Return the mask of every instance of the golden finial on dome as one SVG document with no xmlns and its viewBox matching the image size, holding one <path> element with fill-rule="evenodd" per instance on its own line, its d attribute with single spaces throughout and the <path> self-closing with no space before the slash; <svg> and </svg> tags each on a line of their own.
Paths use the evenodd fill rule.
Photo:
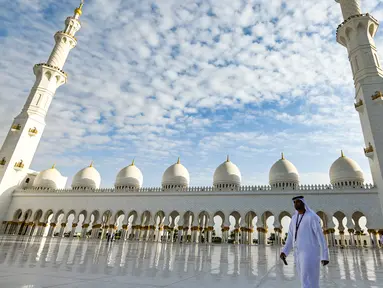
<svg viewBox="0 0 383 288">
<path fill-rule="evenodd" d="M 227 154 L 227 158 L 226 162 L 230 162 L 229 154 L 228 156 Z"/>
<path fill-rule="evenodd" d="M 82 14 L 82 8 L 84 4 L 84 0 L 81 0 L 81 2 L 79 6 L 79 7 L 74 10 L 74 13 L 79 15 L 80 17 Z"/>
<path fill-rule="evenodd" d="M 341 157 L 345 157 L 343 150 L 341 150 Z"/>
<path fill-rule="evenodd" d="M 55 163 L 54 163 L 51 168 L 51 169 L 55 169 L 56 165 Z"/>
<path fill-rule="evenodd" d="M 179 156 L 176 164 L 180 164 L 180 158 Z"/>
<path fill-rule="evenodd" d="M 135 166 L 135 159 L 134 157 L 130 166 Z"/>
<path fill-rule="evenodd" d="M 285 160 L 284 153 L 282 151 L 281 156 L 281 160 Z"/>
<path fill-rule="evenodd" d="M 93 167 L 94 161 L 92 160 L 89 166 L 89 167 Z"/>
</svg>

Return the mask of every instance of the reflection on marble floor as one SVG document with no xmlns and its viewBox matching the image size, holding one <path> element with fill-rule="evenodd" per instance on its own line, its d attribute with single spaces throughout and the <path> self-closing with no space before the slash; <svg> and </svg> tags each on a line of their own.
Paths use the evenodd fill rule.
<svg viewBox="0 0 383 288">
<path fill-rule="evenodd" d="M 119 242 L 94 241 L 62 238 L 28 238 L 8 236 L 0 236 L 0 287 L 9 288 L 18 287 L 22 288 L 49 287 L 193 287 L 263 287 L 267 288 L 280 287 L 295 288 L 300 286 L 296 276 L 292 258 L 289 256 L 289 265 L 285 266 L 278 260 L 279 249 L 271 246 L 216 245 L 196 244 L 181 245 L 173 243 Z M 321 270 L 321 287 L 359 287 L 383 287 L 383 249 L 359 249 L 331 250 L 331 264 Z"/>
</svg>

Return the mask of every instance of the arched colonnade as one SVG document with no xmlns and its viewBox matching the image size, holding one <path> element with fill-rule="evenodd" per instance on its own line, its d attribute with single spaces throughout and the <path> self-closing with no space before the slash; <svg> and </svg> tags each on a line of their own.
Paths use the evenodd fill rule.
<svg viewBox="0 0 383 288">
<path fill-rule="evenodd" d="M 135 210 L 128 211 L 120 210 L 115 211 L 83 210 L 78 211 L 72 210 L 66 212 L 62 209 L 57 211 L 51 209 L 44 211 L 40 209 L 35 211 L 18 209 L 14 212 L 12 221 L 3 221 L 0 231 L 2 234 L 11 235 L 61 237 L 71 237 L 78 236 L 82 238 L 105 239 L 110 235 L 118 235 L 119 239 L 125 240 L 194 243 L 206 242 L 210 243 L 214 242 L 227 243 L 232 242 L 236 244 L 252 244 L 257 243 L 261 245 L 269 243 L 267 235 L 273 234 L 272 244 L 282 245 L 286 237 L 282 232 L 288 231 L 288 227 L 284 227 L 282 219 L 286 217 L 291 219 L 291 214 L 286 211 L 275 213 L 267 211 L 258 214 L 254 211 L 241 212 L 237 211 L 226 213 L 219 211 L 212 213 L 205 211 L 194 212 L 190 211 L 180 212 L 176 210 L 169 213 L 160 210 L 155 212 L 147 211 L 139 212 Z M 366 216 L 361 212 L 356 210 L 351 216 L 339 211 L 333 214 L 318 210 L 317 214 L 321 219 L 322 227 L 329 246 L 362 246 L 366 244 L 362 240 L 361 236 L 367 232 L 370 240 L 368 244 L 374 246 L 378 244 L 378 233 L 383 234 L 383 230 L 378 227 L 367 229 L 361 229 L 360 219 Z M 269 226 L 271 217 L 273 229 Z M 336 241 L 335 232 L 340 236 Z"/>
</svg>

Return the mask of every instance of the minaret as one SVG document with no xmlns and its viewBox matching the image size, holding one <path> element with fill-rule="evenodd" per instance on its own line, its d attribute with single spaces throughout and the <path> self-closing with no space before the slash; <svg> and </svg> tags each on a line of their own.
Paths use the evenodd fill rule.
<svg viewBox="0 0 383 288">
<path fill-rule="evenodd" d="M 9 195 L 15 186 L 19 185 L 28 171 L 36 151 L 45 127 L 45 118 L 57 88 L 66 83 L 67 79 L 66 73 L 62 70 L 70 50 L 76 46 L 77 42 L 74 34 L 79 31 L 81 27 L 79 20 L 82 13 L 83 2 L 79 7 L 74 10 L 74 15 L 67 18 L 65 22 L 65 29 L 56 33 L 54 37 L 56 43 L 47 63 L 36 64 L 33 69 L 36 79 L 25 104 L 20 114 L 15 118 L 0 150 L 0 211 L 6 211 L 5 207 L 9 201 Z"/>
<path fill-rule="evenodd" d="M 382 211 L 383 209 L 383 105 L 383 71 L 379 59 L 374 39 L 379 23 L 375 18 L 368 14 L 361 13 L 360 0 L 335 0 L 340 3 L 344 20 L 338 27 L 337 32 L 337 42 L 347 48 L 355 85 L 356 92 L 355 101 L 355 107 L 359 114 L 365 142 L 365 147 L 364 152 L 369 161 L 374 183 L 378 187 Z"/>
</svg>

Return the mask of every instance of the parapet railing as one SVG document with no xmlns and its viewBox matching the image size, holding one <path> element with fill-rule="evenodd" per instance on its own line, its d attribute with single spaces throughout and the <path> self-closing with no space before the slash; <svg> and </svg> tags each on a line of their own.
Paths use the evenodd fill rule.
<svg viewBox="0 0 383 288">
<path fill-rule="evenodd" d="M 39 188 L 17 189 L 16 192 L 32 193 L 41 192 L 72 193 L 80 192 L 82 193 L 86 192 L 93 193 L 114 193 L 118 192 L 137 193 L 176 192 L 231 192 L 236 191 L 240 192 L 263 191 L 313 191 L 332 190 L 336 191 L 343 190 L 370 190 L 376 187 L 372 184 L 352 185 L 338 186 L 321 184 L 317 185 L 300 185 L 293 187 L 272 187 L 268 185 L 248 186 L 242 186 L 228 185 L 225 187 L 218 188 L 213 186 L 189 187 L 181 188 L 183 187 L 165 189 L 161 187 L 146 187 L 137 189 L 125 188 L 107 188 L 93 189 L 89 188 L 77 189 L 57 189 Z"/>
</svg>

